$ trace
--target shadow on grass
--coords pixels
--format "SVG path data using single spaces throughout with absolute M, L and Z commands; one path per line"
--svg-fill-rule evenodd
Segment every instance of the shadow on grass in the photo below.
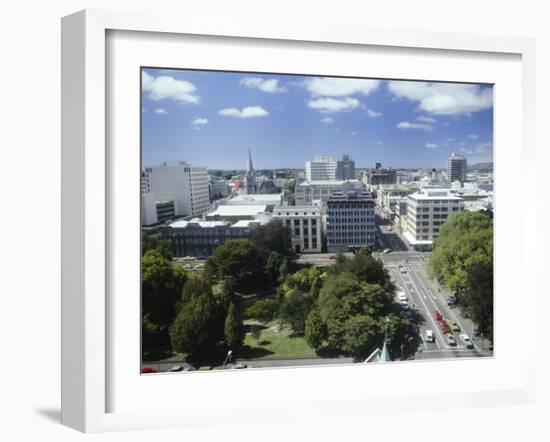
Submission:
M 268 328 L 266 325 L 254 324 L 244 324 L 243 326 L 246 334 L 247 333 L 252 332 L 254 329 L 262 331 Z
M 238 352 L 237 356 L 240 358 L 250 359 L 248 358 L 259 358 L 274 354 L 275 353 L 264 348 L 256 347 L 251 347 L 245 344 Z M 265 341 L 261 341 L 260 345 L 264 345 Z

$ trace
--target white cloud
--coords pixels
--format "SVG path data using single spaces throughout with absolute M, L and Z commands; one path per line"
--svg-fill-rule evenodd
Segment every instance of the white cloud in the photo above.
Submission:
M 446 115 L 467 114 L 492 108 L 493 104 L 493 96 L 492 89 L 487 87 L 484 88 L 478 85 L 472 84 L 433 83 L 423 82 L 396 81 L 390 81 L 388 84 L 389 91 L 398 98 L 405 98 L 409 100 L 418 102 L 418 109 L 431 114 L 440 115 Z
M 204 125 L 209 124 L 209 123 L 208 119 L 204 118 L 197 118 L 190 123 L 190 124 L 195 125 Z
M 360 79 L 330 78 L 325 77 L 317 77 L 305 80 L 305 86 L 309 93 L 315 96 L 344 97 L 356 94 L 368 95 L 379 87 L 380 80 Z
M 246 77 L 240 80 L 239 84 L 243 85 L 246 87 L 260 90 L 261 91 L 269 93 L 277 93 L 286 92 L 286 88 L 280 87 L 278 83 L 278 79 L 264 79 L 256 77 Z
M 330 117 L 326 117 L 322 119 L 321 118 L 321 122 L 325 124 L 330 124 L 334 123 L 334 119 Z
M 382 145 L 384 144 L 383 141 L 379 140 L 375 140 L 373 144 L 378 145 Z
M 477 139 L 480 137 L 476 134 L 468 134 L 468 138 L 471 139 Z
M 490 142 L 484 142 L 486 143 L 482 143 L 478 144 L 475 148 L 475 151 L 479 154 L 487 154 L 491 153 L 492 155 L 492 143 Z
M 154 110 L 154 113 L 160 115 L 169 115 L 169 113 L 163 108 L 158 108 Z
M 360 103 L 357 99 L 351 98 L 346 98 L 341 99 L 329 98 L 320 98 L 308 101 L 308 106 L 313 109 L 318 110 L 325 113 L 348 111 L 355 109 L 359 107 Z
M 350 135 L 355 136 L 357 135 L 357 132 L 356 131 L 352 131 L 351 130 Z
M 375 111 L 371 109 L 367 109 L 367 114 L 369 118 L 375 118 L 383 116 L 383 113 Z
M 411 123 L 407 121 L 403 121 L 403 122 L 398 123 L 397 128 L 402 129 L 416 129 L 428 131 L 432 131 L 433 130 L 433 126 L 423 123 Z
M 437 120 L 433 118 L 425 116 L 419 116 L 415 119 L 418 121 L 419 121 L 427 123 L 432 123 L 430 124 L 436 123 Z
M 425 147 L 430 149 L 434 149 L 438 147 L 437 144 L 433 143 L 427 143 L 426 142 Z
M 240 110 L 236 108 L 226 108 L 219 111 L 219 114 L 223 116 L 238 118 L 248 118 L 263 117 L 269 115 L 269 114 L 266 110 L 259 106 L 248 106 Z
M 170 76 L 162 75 L 163 76 L 153 77 L 143 70 L 142 75 L 142 91 L 148 92 L 148 96 L 151 100 L 158 101 L 167 99 L 182 103 L 198 104 L 200 101 L 200 97 L 195 94 L 196 88 L 192 83 L 182 80 L 178 80 Z

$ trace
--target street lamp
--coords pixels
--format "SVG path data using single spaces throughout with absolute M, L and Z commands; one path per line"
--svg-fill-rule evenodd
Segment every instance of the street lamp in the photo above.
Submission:
M 232 354 L 232 350 L 229 350 L 225 359 L 222 366 L 222 369 L 224 369 L 226 364 L 230 358 Z

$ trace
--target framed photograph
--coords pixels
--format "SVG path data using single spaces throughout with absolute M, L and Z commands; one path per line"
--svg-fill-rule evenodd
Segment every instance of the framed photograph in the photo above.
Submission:
M 534 340 L 536 326 L 528 313 L 537 293 L 526 261 L 533 233 L 526 208 L 535 196 L 508 178 L 533 162 L 534 42 L 530 39 L 368 29 L 256 26 L 250 23 L 213 24 L 199 20 L 183 24 L 168 17 L 85 10 L 63 19 L 62 354 L 62 422 L 84 432 L 359 415 L 381 412 L 532 403 L 535 389 Z

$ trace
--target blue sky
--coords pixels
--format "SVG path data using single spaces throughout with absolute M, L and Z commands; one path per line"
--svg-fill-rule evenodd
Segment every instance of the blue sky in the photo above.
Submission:
M 337 159 L 349 153 L 359 168 L 373 167 L 376 161 L 393 168 L 446 167 L 446 160 L 452 152 L 464 154 L 469 163 L 493 160 L 493 86 L 486 85 L 316 77 L 304 76 L 152 69 L 142 69 L 142 158 L 144 167 L 168 160 L 182 160 L 213 169 L 245 169 L 249 147 L 256 168 L 304 167 L 305 162 L 315 155 L 330 155 Z

